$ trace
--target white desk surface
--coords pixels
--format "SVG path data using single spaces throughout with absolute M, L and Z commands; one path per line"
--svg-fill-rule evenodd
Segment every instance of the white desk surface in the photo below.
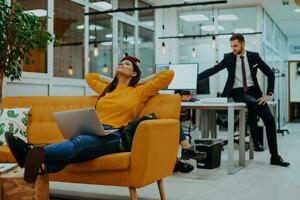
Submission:
M 195 102 L 181 102 L 181 106 L 184 107 L 213 107 L 217 108 L 232 107 L 244 107 L 247 105 L 244 103 L 238 103 L 234 102 L 224 103 L 211 103 Z

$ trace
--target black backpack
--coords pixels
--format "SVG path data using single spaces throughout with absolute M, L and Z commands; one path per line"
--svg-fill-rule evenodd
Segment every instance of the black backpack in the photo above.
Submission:
M 121 151 L 125 151 L 130 152 L 131 150 L 132 143 L 137 126 L 138 128 L 139 123 L 145 120 L 151 120 L 156 119 L 156 117 L 154 113 L 150 113 L 152 114 L 145 115 L 137 118 L 129 122 L 128 125 L 121 130 L 121 137 L 119 147 Z

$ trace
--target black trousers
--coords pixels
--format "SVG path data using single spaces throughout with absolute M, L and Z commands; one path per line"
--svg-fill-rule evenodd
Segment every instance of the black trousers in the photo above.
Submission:
M 267 138 L 269 149 L 271 155 L 278 155 L 277 139 L 276 128 L 275 120 L 267 104 L 263 105 L 258 105 L 257 100 L 261 97 L 260 92 L 254 87 L 249 87 L 247 91 L 248 92 L 244 92 L 242 88 L 233 89 L 231 95 L 235 102 L 243 102 L 247 104 L 248 113 L 248 117 L 247 122 L 249 124 L 251 136 L 252 136 L 254 144 L 258 142 L 258 135 L 257 129 L 258 131 L 257 122 L 257 117 L 260 117 L 263 121 L 265 125 L 266 128 Z

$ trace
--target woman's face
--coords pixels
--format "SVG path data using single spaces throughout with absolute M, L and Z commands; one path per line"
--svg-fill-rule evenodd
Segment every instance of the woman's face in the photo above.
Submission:
M 134 71 L 133 64 L 128 60 L 123 60 L 125 61 L 121 61 L 118 65 L 116 69 L 116 76 L 120 75 L 127 76 L 129 78 L 136 76 L 138 74 Z

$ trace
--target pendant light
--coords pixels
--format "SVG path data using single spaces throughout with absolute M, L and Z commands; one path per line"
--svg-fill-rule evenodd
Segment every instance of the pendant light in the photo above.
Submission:
M 108 69 L 107 64 L 104 64 L 102 68 L 102 72 L 105 73 L 109 72 L 108 71 Z
M 212 5 L 212 20 L 213 24 L 215 27 L 214 35 L 216 33 L 217 30 L 218 32 L 218 25 L 217 23 L 217 28 L 215 24 L 214 11 L 214 5 Z M 216 37 L 217 36 L 213 35 L 212 38 L 211 48 L 214 49 L 216 49 Z
M 99 53 L 97 42 L 97 37 L 96 22 L 96 14 L 95 16 L 94 25 L 95 29 L 94 27 L 95 37 L 95 41 L 96 43 L 94 45 L 94 51 L 93 52 L 95 57 L 96 57 L 100 54 Z
M 197 55 L 195 47 L 195 37 L 193 37 L 193 45 L 192 52 L 192 56 L 194 59 Z M 193 25 L 192 30 L 193 28 L 193 32 L 195 35 L 195 29 L 194 31 L 195 27 Z
M 71 64 L 72 60 L 72 56 L 70 54 L 70 57 L 69 66 L 67 71 L 68 75 L 73 76 L 74 75 L 74 71 L 72 65 Z M 71 51 L 70 52 L 71 54 Z
M 212 41 L 211 45 L 212 49 L 216 49 L 216 38 L 214 34 L 212 37 Z
M 166 53 L 166 46 L 163 38 L 162 46 L 161 44 L 161 49 L 162 55 L 165 55 Z M 164 29 L 165 29 L 164 22 L 164 8 L 163 11 L 163 17 L 162 32 L 164 38 Z
M 72 67 L 73 66 L 69 66 L 68 70 L 68 74 L 71 76 L 75 75 L 74 74 L 74 71 Z
M 195 48 L 193 48 L 192 51 L 192 56 L 194 59 L 197 55 Z
M 125 36 L 124 40 L 125 44 L 125 51 L 123 55 L 123 57 L 127 57 L 128 55 L 128 51 L 127 47 L 128 41 L 128 28 L 127 17 L 127 13 L 125 16 Z
M 165 42 L 162 42 L 161 51 L 164 56 L 166 53 L 166 49 Z
M 94 51 L 93 52 L 95 57 L 97 57 L 99 54 L 98 45 L 96 44 L 94 44 Z
M 105 73 L 109 72 L 108 71 L 108 67 L 107 64 L 105 63 L 102 68 L 102 72 Z M 104 61 L 106 62 L 106 51 L 104 54 Z

